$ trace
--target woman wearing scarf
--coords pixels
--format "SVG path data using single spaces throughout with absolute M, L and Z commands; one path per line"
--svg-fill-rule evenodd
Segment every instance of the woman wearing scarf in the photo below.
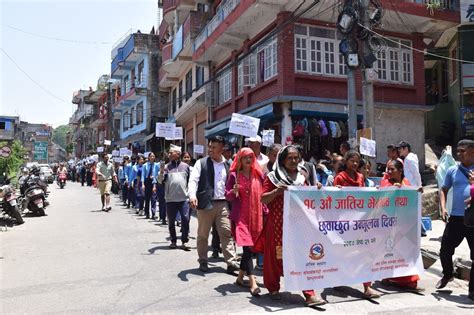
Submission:
M 240 264 L 240 269 L 236 284 L 240 286 L 244 285 L 243 278 L 246 272 L 249 279 L 250 293 L 254 296 L 259 295 L 260 289 L 257 284 L 253 271 L 252 253 L 251 250 L 262 231 L 263 225 L 263 213 L 262 204 L 260 200 L 262 193 L 263 173 L 258 163 L 254 153 L 251 148 L 242 148 L 234 159 L 229 171 L 230 174 L 226 184 L 226 189 L 225 193 L 226 199 L 232 203 L 231 212 L 229 217 L 232 223 L 232 232 L 237 245 L 243 247 L 243 253 Z
M 272 299 L 277 300 L 282 299 L 279 293 L 280 287 L 280 277 L 283 276 L 282 245 L 283 209 L 283 193 L 286 188 L 291 185 L 300 186 L 308 185 L 305 181 L 305 177 L 301 172 L 300 166 L 301 156 L 296 146 L 290 145 L 281 149 L 273 167 L 273 171 L 269 173 L 263 184 L 263 189 L 262 202 L 267 205 L 269 211 L 263 233 L 264 239 L 264 285 L 269 291 Z M 327 302 L 316 296 L 314 290 L 305 290 L 303 292 L 307 306 L 323 305 Z M 320 188 L 321 184 L 317 186 Z
M 341 187 L 345 186 L 348 187 L 365 187 L 364 178 L 362 174 L 357 171 L 360 163 L 361 158 L 359 153 L 352 150 L 347 152 L 345 156 L 345 169 L 336 176 L 334 180 L 334 186 Z M 379 298 L 380 296 L 376 291 L 371 288 L 372 282 L 367 282 L 363 284 L 364 288 L 364 298 L 369 299 Z
M 387 164 L 387 174 L 388 178 L 382 180 L 380 187 L 387 187 L 394 186 L 398 187 L 407 186 L 411 186 L 410 182 L 404 177 L 403 168 L 403 163 L 399 159 L 395 160 L 390 160 Z M 418 280 L 420 279 L 418 275 L 413 275 L 409 276 L 406 276 L 386 279 L 382 280 L 382 284 L 389 286 L 394 286 L 402 288 L 408 291 L 420 292 L 424 291 L 424 288 L 418 286 Z

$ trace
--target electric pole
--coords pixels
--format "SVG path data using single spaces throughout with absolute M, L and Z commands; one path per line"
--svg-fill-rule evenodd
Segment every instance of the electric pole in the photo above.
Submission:
M 372 137 L 375 141 L 375 133 L 374 104 L 374 94 L 373 81 L 370 77 L 369 71 L 373 71 L 371 66 L 369 67 L 365 67 L 362 72 L 363 84 L 363 96 L 364 118 L 364 128 L 372 128 Z M 362 22 L 363 26 L 367 28 L 371 28 L 368 11 L 370 0 L 362 0 L 361 2 Z M 363 55 L 366 56 L 372 53 L 372 51 L 369 46 L 369 41 L 365 40 L 363 43 Z
M 355 69 L 348 67 L 347 77 L 348 95 L 348 122 L 349 136 L 349 140 L 356 139 L 357 125 L 357 113 L 356 106 L 357 108 L 356 95 Z M 355 144 L 350 142 L 352 147 Z

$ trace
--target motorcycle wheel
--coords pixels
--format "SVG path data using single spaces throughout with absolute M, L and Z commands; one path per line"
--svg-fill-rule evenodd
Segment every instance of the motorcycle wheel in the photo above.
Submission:
M 24 223 L 23 217 L 21 215 L 19 211 L 17 206 L 16 206 L 11 209 L 11 216 L 15 218 L 17 224 L 19 225 Z
M 45 212 L 44 208 L 40 208 L 39 210 L 38 208 L 38 212 L 40 216 L 45 216 L 46 215 Z

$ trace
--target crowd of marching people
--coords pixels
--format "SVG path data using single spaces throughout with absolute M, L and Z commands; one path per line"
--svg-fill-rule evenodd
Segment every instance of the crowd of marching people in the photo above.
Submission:
M 170 249 L 180 248 L 189 252 L 189 221 L 193 213 L 197 218 L 197 245 L 198 267 L 202 273 L 209 272 L 208 261 L 208 240 L 212 230 L 212 256 L 216 257 L 222 252 L 229 274 L 236 274 L 235 284 L 247 288 L 252 296 L 260 296 L 261 289 L 255 276 L 254 257 L 260 265 L 263 256 L 263 283 L 273 300 L 280 300 L 280 279 L 283 275 L 283 257 L 282 252 L 284 191 L 290 186 L 313 186 L 320 190 L 323 186 L 348 187 L 362 187 L 413 186 L 423 191 L 417 156 L 411 150 L 410 144 L 403 141 L 396 145 L 388 145 L 386 169 L 380 183 L 371 180 L 373 167 L 371 161 L 363 157 L 346 142 L 341 144 L 337 153 L 325 152 L 323 157 L 308 157 L 301 146 L 273 144 L 267 151 L 267 156 L 261 152 L 261 137 L 246 138 L 245 146 L 234 153 L 222 136 L 209 139 L 207 156 L 194 161 L 191 154 L 174 145 L 157 157 L 154 153 L 125 156 L 121 164 L 110 162 L 108 154 L 104 153 L 99 163 L 81 167 L 78 171 L 82 184 L 91 176 L 92 185 L 97 185 L 101 194 L 102 210 L 107 211 L 111 209 L 110 194 L 116 184 L 124 207 L 133 209 L 139 214 L 168 226 L 170 237 Z M 469 192 L 474 196 L 474 140 L 461 140 L 457 147 L 458 165 L 449 170 L 442 188 L 441 208 L 443 217 L 447 223 L 441 246 L 441 259 L 444 275 L 436 287 L 443 288 L 453 279 L 452 256 L 456 248 L 466 236 L 471 250 L 474 245 L 474 228 L 463 224 L 465 209 L 469 204 Z M 408 276 L 381 280 L 383 285 L 400 287 L 412 292 L 423 292 L 418 275 Z M 303 292 L 307 306 L 323 305 L 327 302 L 309 288 Z M 378 291 L 374 290 L 370 281 L 362 284 L 364 298 L 371 299 L 380 297 Z M 448 218 L 446 206 L 446 194 L 451 187 L 454 191 L 455 201 Z M 471 281 L 469 287 L 469 298 L 474 299 L 474 275 L 471 269 Z M 236 254 L 236 246 L 243 249 L 240 257 Z M 179 245 L 176 224 L 180 227 L 180 241 Z

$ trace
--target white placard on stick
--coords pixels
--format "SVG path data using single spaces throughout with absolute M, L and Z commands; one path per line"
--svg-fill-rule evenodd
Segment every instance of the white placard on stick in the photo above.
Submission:
M 97 147 L 97 152 L 99 153 L 104 152 L 104 147 Z
M 104 145 L 109 146 L 111 145 L 111 140 L 104 140 Z
M 173 133 L 173 137 L 171 138 L 165 137 L 166 140 L 179 140 L 183 139 L 183 127 L 175 127 Z
M 249 116 L 233 113 L 232 116 L 229 129 L 229 133 L 241 135 L 248 137 L 256 137 L 259 129 L 260 119 Z
M 204 154 L 204 146 L 202 145 L 194 145 L 193 149 L 194 153 L 200 154 Z
M 126 148 L 120 148 L 119 151 L 120 156 L 123 156 L 127 154 L 128 150 L 128 148 L 124 147 Z
M 262 135 L 262 145 L 266 147 L 270 147 L 274 142 L 275 131 L 273 130 L 263 130 Z
M 175 123 L 156 123 L 156 137 L 174 138 L 174 131 L 176 126 Z
M 360 152 L 363 156 L 364 155 L 371 157 L 376 157 L 376 141 L 361 137 L 360 140 Z
M 113 150 L 112 152 L 112 156 L 115 157 L 119 157 L 120 155 L 120 151 L 118 150 Z
M 122 163 L 123 162 L 123 158 L 119 157 L 113 157 L 114 164 L 115 163 Z

